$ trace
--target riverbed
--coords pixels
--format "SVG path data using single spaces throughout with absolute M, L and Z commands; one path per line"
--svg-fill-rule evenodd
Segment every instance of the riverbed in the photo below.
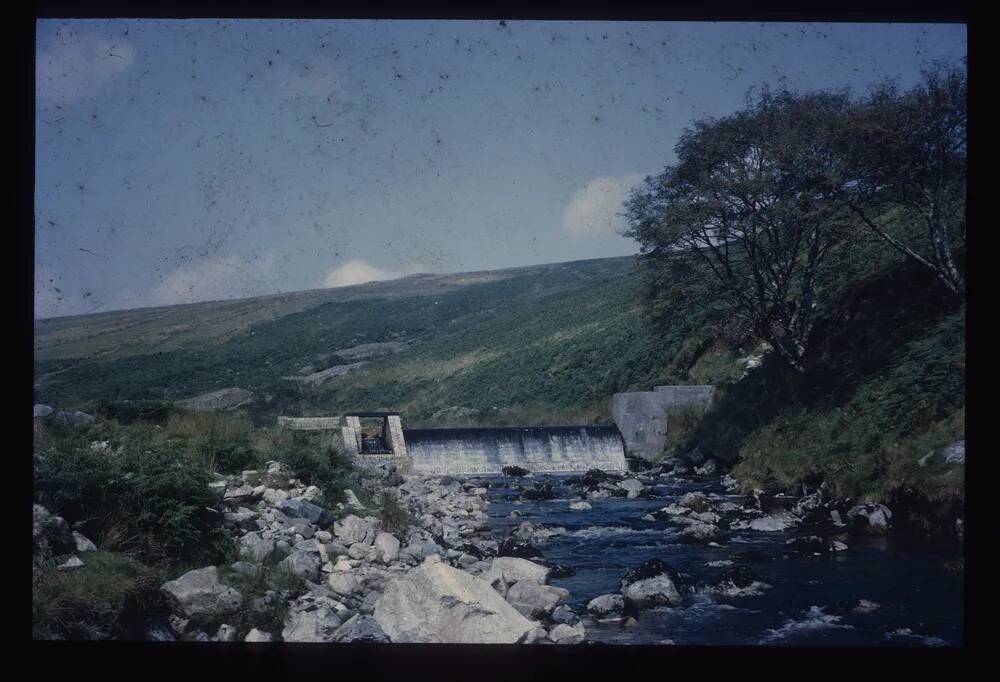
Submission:
M 846 551 L 818 556 L 791 554 L 784 545 L 796 532 L 733 531 L 728 542 L 719 547 L 684 544 L 678 540 L 678 528 L 661 521 L 647 521 L 641 518 L 694 490 L 742 502 L 741 496 L 727 496 L 719 482 L 656 482 L 654 499 L 590 499 L 591 511 L 571 511 L 568 506 L 576 491 L 565 483 L 567 476 L 532 476 L 532 480 L 552 483 L 557 498 L 543 501 L 518 501 L 518 491 L 510 487 L 517 479 L 489 476 L 490 522 L 494 535 L 502 536 L 524 521 L 567 530 L 565 534 L 554 536 L 538 546 L 548 562 L 574 568 L 574 575 L 551 579 L 551 584 L 570 590 L 569 605 L 583 615 L 590 600 L 602 594 L 619 592 L 623 573 L 655 557 L 679 570 L 695 587 L 682 606 L 642 610 L 635 624 L 626 627 L 624 619 L 599 621 L 585 616 L 587 641 L 618 644 L 737 645 L 811 645 L 959 646 L 963 635 L 963 574 L 944 568 L 955 555 L 897 549 L 882 538 L 852 538 Z M 756 595 L 727 598 L 704 591 L 729 567 L 741 563 L 749 567 L 756 579 L 767 585 Z M 837 606 L 860 598 L 879 604 L 871 613 L 857 614 Z

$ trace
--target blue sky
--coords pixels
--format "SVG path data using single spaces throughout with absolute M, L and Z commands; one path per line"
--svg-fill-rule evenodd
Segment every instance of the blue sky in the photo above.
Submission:
M 632 184 L 670 162 L 678 137 L 695 119 L 728 114 L 741 106 L 749 88 L 783 84 L 802 90 L 848 86 L 859 89 L 887 77 L 911 86 L 930 60 L 959 60 L 967 51 L 963 25 L 533 22 L 300 21 L 43 20 L 36 27 L 36 318 L 348 285 L 418 272 L 458 272 L 635 253 L 637 245 L 619 236 L 621 201 Z

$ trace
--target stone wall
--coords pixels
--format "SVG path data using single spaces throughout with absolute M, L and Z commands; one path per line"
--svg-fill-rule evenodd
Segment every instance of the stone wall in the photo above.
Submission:
M 405 440 L 400 416 L 396 415 L 386 417 L 383 434 L 387 447 L 391 450 L 394 455 L 401 456 L 407 455 L 407 448 Z
M 276 419 L 279 427 L 294 430 L 306 430 L 310 431 L 323 430 L 333 430 L 339 428 L 340 422 L 337 417 L 314 417 L 300 418 L 280 416 Z

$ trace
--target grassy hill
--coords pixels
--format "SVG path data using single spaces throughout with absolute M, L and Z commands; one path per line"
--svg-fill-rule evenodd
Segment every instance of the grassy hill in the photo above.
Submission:
M 663 345 L 643 322 L 635 260 L 629 257 L 583 261 L 460 275 L 420 275 L 389 282 L 276 296 L 44 320 L 36 322 L 36 400 L 66 407 L 92 407 L 98 400 L 178 400 L 217 389 L 239 386 L 261 394 L 255 413 L 262 419 L 278 413 L 318 414 L 350 409 L 391 409 L 403 411 L 409 424 L 509 423 L 527 420 L 534 423 L 570 418 L 586 421 L 610 417 L 610 394 L 629 387 L 646 388 L 660 377 Z M 314 386 L 288 378 L 360 361 L 368 365 Z M 379 356 L 379 348 L 396 351 Z

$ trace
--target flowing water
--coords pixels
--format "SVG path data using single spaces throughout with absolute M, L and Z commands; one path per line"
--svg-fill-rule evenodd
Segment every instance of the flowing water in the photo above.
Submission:
M 568 604 L 582 614 L 588 601 L 602 594 L 619 592 L 622 574 L 649 559 L 658 558 L 685 574 L 695 586 L 715 583 L 731 561 L 746 562 L 757 579 L 768 585 L 758 595 L 729 598 L 709 595 L 696 589 L 683 606 L 641 610 L 637 624 L 626 628 L 622 620 L 601 622 L 585 617 L 588 641 L 627 644 L 675 643 L 682 646 L 703 644 L 956 646 L 962 643 L 963 609 L 963 574 L 945 570 L 944 564 L 955 556 L 936 553 L 906 553 L 892 549 L 885 541 L 852 539 L 848 551 L 822 556 L 788 555 L 783 544 L 794 532 L 732 531 L 729 542 L 720 547 L 694 546 L 677 541 L 678 529 L 666 523 L 642 521 L 643 516 L 665 506 L 690 490 L 725 495 L 719 483 L 670 483 L 656 486 L 656 499 L 589 500 L 592 510 L 579 512 L 567 508 L 575 493 L 562 476 L 534 476 L 532 480 L 552 482 L 558 499 L 543 501 L 515 501 L 518 491 L 509 487 L 517 479 L 488 477 L 492 532 L 501 536 L 525 521 L 552 527 L 564 527 L 567 532 L 537 545 L 548 562 L 574 567 L 575 575 L 549 581 L 570 591 Z M 867 615 L 835 615 L 834 604 L 858 598 L 874 601 L 881 607 Z M 521 516 L 509 518 L 515 509 Z

